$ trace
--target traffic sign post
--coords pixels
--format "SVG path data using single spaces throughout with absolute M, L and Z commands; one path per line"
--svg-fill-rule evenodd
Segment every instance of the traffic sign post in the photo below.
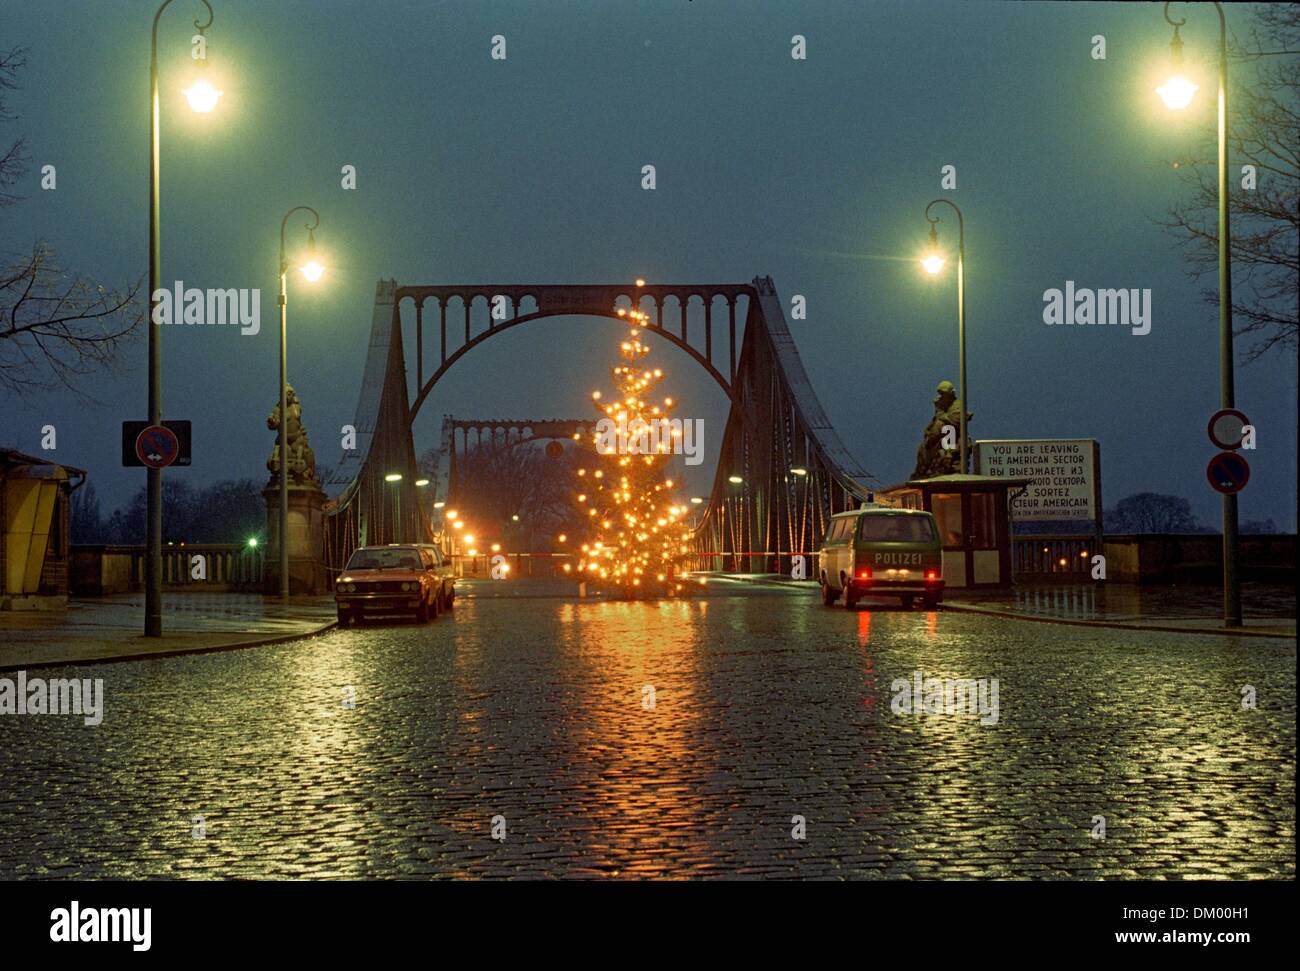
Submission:
M 1227 231 L 1226 208 L 1221 214 L 1220 224 L 1221 378 L 1223 407 L 1212 415 L 1207 426 L 1208 437 L 1216 447 L 1224 450 L 1212 458 L 1207 468 L 1207 478 L 1213 488 L 1222 494 L 1222 536 L 1224 619 L 1225 626 L 1239 626 L 1243 623 L 1240 591 L 1237 493 L 1245 486 L 1250 474 L 1248 462 L 1234 450 L 1241 449 L 1245 429 L 1250 423 L 1246 415 L 1234 407 L 1232 357 L 1232 338 L 1226 244 Z M 1221 183 L 1220 194 L 1222 206 L 1226 191 Z
M 147 482 L 145 581 L 145 637 L 157 637 L 162 635 L 161 591 L 162 496 L 161 472 L 164 467 L 189 466 L 191 462 L 191 424 L 190 420 L 162 421 L 155 416 L 155 421 L 126 420 L 122 423 L 121 458 L 122 466 L 148 469 Z M 155 328 L 150 327 L 151 369 L 150 414 L 156 413 L 157 396 L 156 375 L 152 358 Z

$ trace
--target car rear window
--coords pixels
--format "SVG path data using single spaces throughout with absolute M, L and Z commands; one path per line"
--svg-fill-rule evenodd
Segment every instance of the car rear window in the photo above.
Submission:
M 421 561 L 417 552 L 409 549 L 361 549 L 354 552 L 349 560 L 346 569 L 350 570 L 421 569 Z
M 862 516 L 859 535 L 860 540 L 868 542 L 898 542 L 919 543 L 935 541 L 935 534 L 932 521 L 928 516 L 912 515 L 866 515 Z

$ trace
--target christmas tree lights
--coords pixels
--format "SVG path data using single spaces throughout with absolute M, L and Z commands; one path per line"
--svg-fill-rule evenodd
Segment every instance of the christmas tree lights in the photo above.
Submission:
M 674 441 L 680 434 L 680 423 L 669 421 L 674 400 L 667 398 L 656 404 L 651 397 L 664 375 L 662 370 L 643 365 L 651 347 L 641 338 L 646 316 L 635 309 L 618 311 L 632 325 L 620 346 L 621 363 L 612 368 L 614 392 L 607 400 L 598 390 L 591 397 L 602 417 L 591 437 L 597 458 L 593 468 L 579 468 L 576 500 L 592 521 L 593 540 L 583 545 L 578 574 L 586 581 L 620 590 L 625 596 L 664 596 L 682 593 L 681 566 L 689 553 L 691 534 L 686 525 L 686 507 L 672 499 L 673 480 L 666 477 L 666 467 L 675 451 Z

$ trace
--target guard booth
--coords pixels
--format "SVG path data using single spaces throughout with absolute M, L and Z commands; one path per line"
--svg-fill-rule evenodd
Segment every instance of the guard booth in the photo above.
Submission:
M 1029 479 L 963 474 L 950 474 L 924 479 L 911 480 L 876 492 L 875 499 L 879 504 L 929 511 L 935 516 L 942 542 L 945 589 L 989 589 L 1010 587 L 1012 580 L 1011 538 L 1008 513 L 1010 498 L 1029 484 Z
M 85 471 L 7 449 L 0 449 L 0 554 L 0 610 L 33 610 L 66 608 L 69 586 L 70 518 L 70 494 L 86 479 Z

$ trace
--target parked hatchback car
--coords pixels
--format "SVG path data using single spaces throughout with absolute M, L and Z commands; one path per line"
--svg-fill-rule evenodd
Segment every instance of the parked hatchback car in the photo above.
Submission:
M 833 515 L 819 556 L 819 582 L 824 604 L 831 606 L 843 595 L 846 607 L 853 607 L 862 596 L 869 594 L 897 595 L 906 609 L 911 609 L 915 599 L 920 598 L 928 609 L 942 602 L 943 589 L 941 540 L 934 516 L 929 512 L 866 504 L 862 508 Z
M 366 615 L 389 615 L 409 613 L 421 624 L 452 608 L 455 598 L 454 573 L 436 546 L 422 544 L 393 544 L 382 546 L 366 546 L 355 550 L 334 587 L 339 624 L 343 626 Z

